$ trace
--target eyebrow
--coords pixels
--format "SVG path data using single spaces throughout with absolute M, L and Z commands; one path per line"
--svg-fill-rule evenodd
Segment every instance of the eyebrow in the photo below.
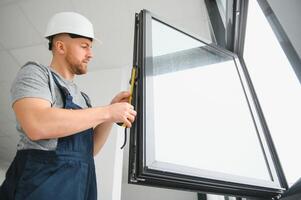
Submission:
M 80 45 L 86 45 L 90 47 L 92 47 L 92 43 L 91 45 L 87 42 L 81 42 Z

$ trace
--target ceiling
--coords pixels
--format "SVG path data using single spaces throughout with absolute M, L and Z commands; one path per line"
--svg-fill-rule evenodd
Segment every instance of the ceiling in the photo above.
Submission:
M 15 118 L 10 105 L 10 86 L 19 68 L 29 60 L 33 60 L 45 64 L 49 64 L 51 60 L 51 55 L 47 48 L 47 42 L 43 37 L 44 32 L 48 19 L 55 13 L 62 11 L 73 11 L 81 13 L 91 20 L 95 27 L 96 37 L 102 41 L 102 46 L 96 43 L 93 48 L 94 52 L 94 58 L 91 62 L 89 69 L 91 71 L 116 68 L 120 68 L 124 66 L 130 66 L 132 57 L 134 14 L 144 8 L 150 10 L 156 14 L 174 25 L 185 28 L 190 34 L 207 39 L 211 38 L 208 29 L 203 29 L 204 26 L 208 26 L 207 16 L 202 0 L 189 0 L 185 1 L 177 0 L 95 0 L 53 0 L 49 1 L 43 0 L 0 0 L 0 77 L 0 168 L 7 168 L 15 153 L 16 149 L 16 145 L 19 139 L 15 129 Z

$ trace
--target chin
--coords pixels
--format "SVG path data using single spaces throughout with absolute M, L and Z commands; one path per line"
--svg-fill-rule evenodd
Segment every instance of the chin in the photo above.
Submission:
M 82 75 L 87 73 L 87 70 L 78 70 L 76 74 L 77 75 Z
M 82 74 L 86 74 L 88 70 L 86 69 L 88 68 L 87 65 L 82 65 L 84 66 L 80 66 L 82 67 L 78 69 L 78 73 L 80 73 L 78 75 Z

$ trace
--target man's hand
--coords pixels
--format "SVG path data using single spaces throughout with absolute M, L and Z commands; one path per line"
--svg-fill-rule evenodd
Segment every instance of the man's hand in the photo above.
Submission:
M 110 119 L 111 117 L 112 122 L 120 123 L 124 123 L 126 126 L 126 127 L 130 128 L 135 119 L 136 115 L 137 114 L 132 105 L 128 103 L 130 95 L 130 92 L 128 91 L 123 91 L 116 95 L 111 102 L 111 104 L 109 107 Z
M 103 146 L 108 136 L 112 126 L 112 123 L 119 123 L 123 124 L 123 123 L 127 126 L 125 127 L 130 127 L 134 120 L 136 115 L 136 112 L 131 104 L 128 103 L 130 95 L 130 91 L 125 91 L 118 93 L 112 100 L 110 105 L 106 106 L 105 107 L 105 112 L 108 117 L 105 123 L 99 124 L 94 130 L 94 155 L 96 155 L 100 150 Z
M 111 104 L 123 102 L 129 102 L 130 92 L 128 91 L 123 91 L 119 93 L 112 99 Z

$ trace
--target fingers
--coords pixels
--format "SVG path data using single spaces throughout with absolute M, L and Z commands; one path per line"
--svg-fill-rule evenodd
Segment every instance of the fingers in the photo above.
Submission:
M 135 119 L 131 116 L 127 117 L 124 117 L 122 121 L 123 121 L 123 126 L 124 124 L 126 128 L 130 128 L 131 127 L 134 120 Z
M 127 113 L 126 113 L 124 117 L 125 117 L 124 121 L 126 125 L 126 127 L 130 128 L 132 125 L 132 124 L 134 121 L 137 113 L 136 112 L 134 109 L 134 108 L 131 104 L 130 108 Z
M 129 102 L 130 94 L 130 92 L 128 91 L 123 91 L 125 92 L 121 92 L 120 95 L 120 97 L 119 95 L 117 99 L 118 101 L 119 102 Z
M 130 104 L 126 103 L 128 107 L 127 111 L 124 114 L 123 122 L 124 122 L 127 128 L 130 128 L 131 127 L 133 122 L 134 122 L 137 112 L 134 110 L 134 106 L 133 106 Z
M 125 91 L 121 92 L 115 96 L 115 99 L 122 100 L 120 99 L 128 98 L 130 96 L 130 92 L 128 91 Z
M 128 114 L 127 118 L 132 124 L 134 121 L 136 116 L 136 112 L 135 111 L 133 112 L 129 115 Z M 135 112 L 135 113 L 134 114 L 134 112 Z
M 125 97 L 129 97 L 130 95 L 130 91 L 123 91 L 119 93 L 121 95 L 119 96 Z
M 129 118 L 131 122 L 134 122 L 135 118 L 137 114 L 138 113 L 134 110 L 133 109 Z
M 111 104 L 121 102 L 128 102 L 130 96 L 130 92 L 128 91 L 123 91 L 119 93 L 112 99 Z
M 129 97 L 125 98 L 124 98 L 119 101 L 120 102 L 129 102 Z
M 132 123 L 127 119 L 126 120 L 125 118 L 124 123 L 126 126 L 126 128 L 131 128 L 132 127 Z

